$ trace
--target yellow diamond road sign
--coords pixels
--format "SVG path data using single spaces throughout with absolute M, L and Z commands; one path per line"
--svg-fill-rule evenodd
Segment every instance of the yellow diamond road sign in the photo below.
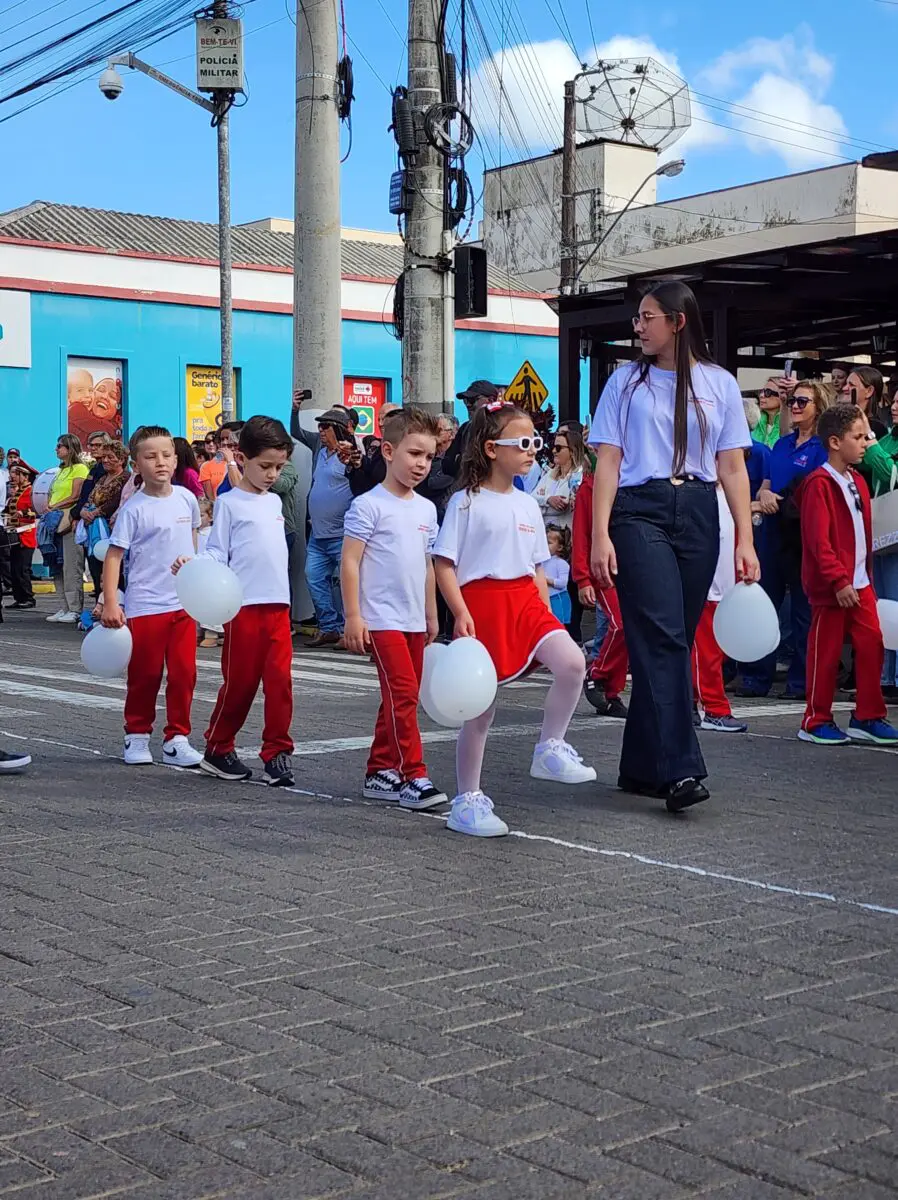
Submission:
M 506 390 L 505 399 L 516 405 L 525 411 L 530 411 L 534 412 L 542 406 L 548 397 L 548 389 L 529 361 L 525 361 Z

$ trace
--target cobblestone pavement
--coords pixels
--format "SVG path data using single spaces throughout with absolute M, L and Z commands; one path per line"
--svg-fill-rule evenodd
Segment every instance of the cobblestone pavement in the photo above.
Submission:
M 749 738 L 704 735 L 714 787 L 712 802 L 678 820 L 613 790 L 620 728 L 579 713 L 573 741 L 599 771 L 599 785 L 552 791 L 526 774 L 544 688 L 539 680 L 505 695 L 486 782 L 515 836 L 486 843 L 449 834 L 440 820 L 357 799 L 376 695 L 369 666 L 334 655 L 297 657 L 297 791 L 226 785 L 161 767 L 127 770 L 119 761 L 121 685 L 89 680 L 78 665 L 78 635 L 27 614 L 0 627 L 0 744 L 28 746 L 36 761 L 27 776 L 0 779 L 0 1196 L 47 1200 L 349 1197 L 353 1200 L 554 1200 L 558 1198 L 762 1200 L 800 1196 L 864 1200 L 898 1196 L 898 1034 L 896 756 L 890 752 L 809 748 L 794 741 L 795 711 L 768 703 L 756 709 Z M 440 734 L 427 748 L 434 779 L 451 789 L 452 739 Z M 215 656 L 205 654 L 195 713 L 200 731 L 216 687 Z M 259 712 L 254 712 L 245 744 L 259 744 Z

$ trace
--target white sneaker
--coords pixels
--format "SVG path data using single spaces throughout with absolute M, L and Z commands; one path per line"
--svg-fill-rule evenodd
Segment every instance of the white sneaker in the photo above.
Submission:
M 66 614 L 66 610 L 60 610 L 44 619 L 49 623 L 58 623 Z
M 74 612 L 63 612 L 57 619 L 57 623 L 66 624 L 76 624 L 80 619 L 78 614 Z
M 596 779 L 596 772 L 593 768 L 585 766 L 582 759 L 570 745 L 561 739 L 550 739 L 537 745 L 534 752 L 530 773 L 533 778 L 550 781 L 571 784 L 590 782 Z
M 447 827 L 453 831 L 478 837 L 494 837 L 508 835 L 508 825 L 494 814 L 493 802 L 480 790 L 461 794 L 453 799 L 450 813 L 447 822 Z
M 203 758 L 203 754 L 199 752 L 190 745 L 188 738 L 184 735 L 177 735 L 163 743 L 163 762 L 169 765 L 184 768 L 193 768 L 198 767 Z
M 123 758 L 126 765 L 150 765 L 154 761 L 149 748 L 150 740 L 150 735 L 140 735 L 132 734 L 125 736 Z

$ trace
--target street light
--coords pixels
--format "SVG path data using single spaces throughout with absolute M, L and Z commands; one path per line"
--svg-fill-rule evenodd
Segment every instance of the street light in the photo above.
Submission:
M 124 88 L 123 80 L 116 68 L 120 66 L 139 71 L 212 114 L 212 122 L 217 131 L 218 157 L 218 206 L 220 286 L 221 394 L 222 422 L 234 420 L 232 324 L 232 261 L 230 211 L 230 177 L 228 112 L 233 102 L 233 93 L 220 90 L 214 91 L 215 99 L 210 100 L 168 76 L 130 53 L 124 53 L 110 58 L 98 81 L 101 92 L 108 100 L 117 100 Z
M 661 165 L 649 173 L 621 210 L 617 214 L 611 224 L 602 234 L 589 254 L 579 266 L 574 276 L 571 286 L 572 293 L 584 269 L 613 231 L 623 216 L 631 207 L 648 183 L 655 177 L 675 177 L 682 173 L 685 167 L 685 159 L 675 159 Z

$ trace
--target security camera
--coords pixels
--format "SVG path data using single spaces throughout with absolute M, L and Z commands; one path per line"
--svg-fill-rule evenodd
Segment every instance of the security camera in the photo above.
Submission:
M 121 77 L 115 69 L 110 67 L 103 71 L 99 79 L 99 87 L 103 95 L 109 100 L 114 100 L 118 98 L 123 90 L 123 82 Z

